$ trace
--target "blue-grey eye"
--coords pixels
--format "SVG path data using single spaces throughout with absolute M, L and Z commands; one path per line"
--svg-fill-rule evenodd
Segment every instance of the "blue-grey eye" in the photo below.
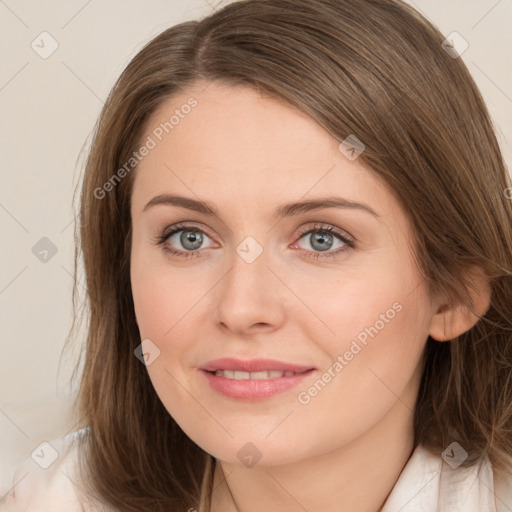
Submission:
M 309 238 L 311 246 L 313 249 L 321 251 L 327 250 L 331 248 L 334 240 L 332 235 L 327 233 L 310 233 Z
M 181 236 L 180 234 L 179 240 L 183 247 L 188 250 L 195 250 L 200 248 L 203 242 L 203 235 L 200 231 L 192 230 L 181 230 Z M 178 231 L 176 234 L 180 233 Z

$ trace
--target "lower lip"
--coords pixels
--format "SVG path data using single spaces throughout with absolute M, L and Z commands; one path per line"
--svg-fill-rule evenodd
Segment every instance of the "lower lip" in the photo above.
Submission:
M 312 369 L 292 376 L 269 379 L 252 379 L 238 380 L 217 376 L 213 373 L 207 371 L 201 370 L 214 390 L 227 397 L 247 401 L 254 401 L 266 399 L 289 390 L 296 386 L 316 370 Z

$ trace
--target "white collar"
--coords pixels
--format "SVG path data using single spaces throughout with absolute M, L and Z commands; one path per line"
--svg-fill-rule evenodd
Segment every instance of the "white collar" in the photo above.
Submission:
M 506 500 L 496 500 L 502 503 L 505 508 L 496 509 L 492 467 L 488 458 L 484 457 L 470 467 L 458 467 L 454 469 L 442 459 L 441 455 L 435 455 L 422 446 L 418 445 L 407 462 L 385 503 L 381 512 L 498 512 L 512 510 L 512 502 Z

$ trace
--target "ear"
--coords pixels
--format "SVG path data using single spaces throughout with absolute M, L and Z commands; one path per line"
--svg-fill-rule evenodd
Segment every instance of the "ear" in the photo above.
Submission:
M 490 306 L 492 291 L 488 278 L 480 267 L 474 266 L 470 266 L 468 272 L 472 285 L 468 291 L 472 299 L 474 307 L 473 312 L 464 305 L 459 304 L 452 307 L 445 303 L 440 306 L 432 318 L 429 333 L 431 337 L 438 341 L 444 341 L 451 340 L 470 330 L 478 321 L 480 317 L 485 315 Z

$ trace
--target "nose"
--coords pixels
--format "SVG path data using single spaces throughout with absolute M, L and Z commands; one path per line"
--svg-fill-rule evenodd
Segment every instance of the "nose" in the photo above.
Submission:
M 228 330 L 237 335 L 241 336 L 264 331 L 270 332 L 279 329 L 283 324 L 285 317 L 286 302 L 290 299 L 286 292 L 286 287 L 277 275 L 277 273 L 269 259 L 267 251 L 264 251 L 252 261 L 242 253 L 234 252 L 230 269 L 218 285 L 216 295 L 215 321 L 223 330 Z

